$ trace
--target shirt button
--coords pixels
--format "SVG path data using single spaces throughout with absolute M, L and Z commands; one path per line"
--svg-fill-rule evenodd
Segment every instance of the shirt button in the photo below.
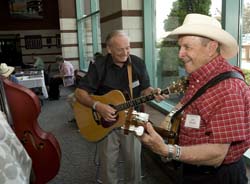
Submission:
M 193 88 L 194 88 L 194 85 L 190 86 Z
M 201 81 L 197 80 L 195 81 L 198 83 Z

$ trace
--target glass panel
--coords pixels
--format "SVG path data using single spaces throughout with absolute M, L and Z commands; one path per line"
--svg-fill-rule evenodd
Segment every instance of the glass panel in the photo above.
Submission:
M 241 55 L 241 69 L 242 67 L 244 74 L 245 72 L 246 79 L 249 85 L 250 81 L 250 18 L 249 20 L 250 12 L 250 0 L 244 0 L 243 6 L 242 21 L 242 38 Z
M 91 11 L 92 13 L 99 10 L 99 0 L 91 0 L 91 8 L 92 10 Z
M 101 40 L 100 29 L 99 24 L 95 26 L 94 28 L 92 24 L 93 24 L 92 18 L 95 17 L 98 22 L 100 17 L 99 12 L 98 14 L 94 14 L 91 16 L 85 18 L 84 21 L 84 29 L 85 31 L 84 36 L 84 41 L 85 49 L 84 47 L 85 52 L 85 56 L 84 60 L 85 62 L 85 66 L 88 66 L 89 63 L 93 58 L 95 52 L 101 52 Z M 97 36 L 96 37 L 93 30 L 92 30 L 93 28 L 97 29 L 96 32 L 97 32 Z M 95 43 L 97 47 L 97 51 L 94 50 L 95 45 Z M 93 40 L 93 36 L 95 39 L 97 40 Z M 96 43 L 94 42 L 98 42 Z
M 101 52 L 101 45 L 100 28 L 99 1 L 97 0 L 81 0 L 81 3 L 79 3 L 81 8 L 77 8 L 78 12 L 76 13 L 82 13 L 82 15 L 78 20 L 78 29 L 79 47 L 79 51 L 80 63 L 81 69 L 85 69 L 89 67 L 88 66 L 89 62 L 92 58 L 93 60 L 94 52 Z
M 99 13 L 94 16 L 96 16 L 98 21 L 97 27 L 96 30 L 97 28 L 97 33 L 98 37 L 97 38 L 98 44 L 97 42 L 98 51 L 101 52 L 102 51 L 101 40 L 101 36 L 100 21 L 100 13 Z
M 178 51 L 179 49 L 176 41 L 167 39 L 166 38 L 167 33 L 182 24 L 184 19 L 185 15 L 192 12 L 210 15 L 217 18 L 219 20 L 221 20 L 221 6 L 222 0 L 199 0 L 201 1 L 193 0 L 155 0 L 156 4 L 156 48 L 155 52 L 156 57 L 155 61 L 156 69 L 156 79 L 155 83 L 157 87 L 164 88 L 172 84 L 172 82 L 177 80 L 186 74 L 185 70 L 182 63 L 178 57 Z M 175 95 L 167 102 L 173 105 L 180 100 L 180 96 Z
M 92 24 L 91 17 L 89 17 L 85 19 L 85 46 L 86 55 L 85 60 L 87 62 L 86 65 L 87 67 L 88 65 L 89 60 L 93 58 L 93 47 L 92 32 Z
M 91 4 L 91 0 L 84 0 L 84 11 L 85 15 L 89 15 L 91 12 L 91 6 L 90 8 Z

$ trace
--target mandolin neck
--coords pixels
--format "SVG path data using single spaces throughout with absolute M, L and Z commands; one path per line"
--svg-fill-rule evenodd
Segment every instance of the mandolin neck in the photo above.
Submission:
M 151 124 L 156 132 L 162 136 L 162 137 L 167 138 L 174 138 L 176 137 L 176 133 L 174 131 L 170 131 L 160 127 L 152 125 L 154 124 L 152 122 Z M 145 122 L 142 122 L 134 120 L 131 124 L 137 126 L 141 126 L 145 127 Z
M 162 137 L 167 138 L 175 138 L 176 134 L 175 132 L 164 129 L 164 128 L 153 126 L 153 127 L 157 133 L 159 133 Z

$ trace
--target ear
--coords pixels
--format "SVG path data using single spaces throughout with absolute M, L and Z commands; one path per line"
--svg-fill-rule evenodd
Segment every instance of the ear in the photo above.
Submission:
M 111 54 L 111 49 L 108 45 L 106 48 L 106 49 L 109 54 Z
M 218 51 L 219 43 L 216 41 L 210 41 L 209 44 L 209 56 L 215 55 L 213 54 Z

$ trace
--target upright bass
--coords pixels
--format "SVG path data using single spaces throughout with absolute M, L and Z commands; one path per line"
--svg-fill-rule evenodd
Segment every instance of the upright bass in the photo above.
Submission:
M 46 183 L 56 176 L 60 168 L 61 152 L 59 144 L 53 134 L 43 131 L 40 127 L 37 120 L 41 110 L 40 106 L 40 102 L 36 94 L 30 90 L 20 85 L 14 83 L 5 78 L 0 78 L 3 82 L 4 88 L 8 103 L 13 122 L 12 127 L 14 131 L 19 139 L 23 144 L 25 148 L 32 160 L 32 164 L 33 178 L 32 184 L 44 184 Z

